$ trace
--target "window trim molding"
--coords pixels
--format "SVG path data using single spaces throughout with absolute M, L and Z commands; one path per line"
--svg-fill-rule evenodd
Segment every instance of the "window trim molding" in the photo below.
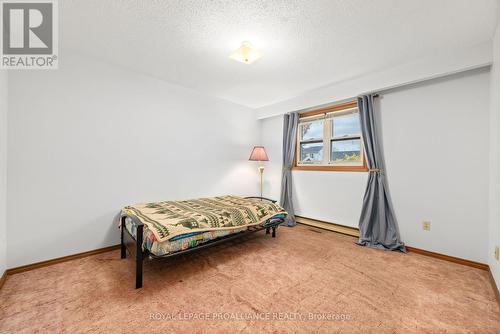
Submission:
M 295 138 L 296 146 L 294 152 L 294 159 L 293 163 L 292 170 L 317 171 L 330 171 L 353 172 L 368 172 L 368 168 L 366 160 L 366 156 L 364 147 L 362 147 L 362 151 L 363 165 L 355 165 L 351 166 L 345 165 L 341 166 L 337 165 L 299 165 L 297 162 L 298 146 L 297 148 L 298 136 L 298 131 L 299 127 L 297 127 L 297 132 Z M 328 114 L 334 112 L 339 112 L 346 109 L 357 108 L 357 100 L 353 100 L 347 102 L 317 109 L 310 110 L 299 114 L 299 121 L 301 117 L 302 118 Z M 362 134 L 361 137 L 361 142 L 363 146 Z

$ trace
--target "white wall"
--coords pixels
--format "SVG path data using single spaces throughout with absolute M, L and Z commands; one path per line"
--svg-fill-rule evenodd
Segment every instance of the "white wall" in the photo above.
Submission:
M 494 257 L 494 252 L 495 246 L 500 247 L 500 23 L 498 24 L 494 38 L 494 56 L 491 74 L 491 98 L 490 121 L 490 205 L 489 216 L 490 220 L 489 233 L 489 239 L 488 260 L 491 271 L 496 281 L 498 287 L 500 288 L 500 263 Z
M 412 62 L 384 69 L 349 79 L 340 81 L 310 91 L 290 99 L 256 109 L 259 118 L 264 118 L 282 114 L 292 111 L 301 110 L 320 105 L 344 100 L 365 92 L 379 91 L 436 78 L 490 65 L 492 61 L 492 42 L 488 41 L 462 50 L 450 50 L 419 59 Z
M 487 262 L 488 190 L 488 148 L 489 72 L 487 68 L 455 75 L 385 92 L 380 99 L 381 122 L 389 185 L 403 241 L 410 246 L 481 262 Z M 329 172 L 293 171 L 294 197 L 298 215 L 350 226 L 357 226 L 367 175 L 359 172 Z M 262 144 L 270 149 L 270 155 L 276 157 L 268 165 L 266 171 L 266 194 L 275 197 L 279 194 L 282 116 L 261 120 Z M 432 221 L 430 232 L 422 231 L 421 220 Z
M 361 210 L 362 200 L 367 178 L 366 173 L 352 172 L 331 172 L 293 171 L 293 188 L 294 208 L 297 215 L 335 223 L 343 225 L 357 227 L 359 215 Z M 264 192 L 268 197 L 279 199 L 280 195 L 281 167 L 282 137 L 283 119 L 281 115 L 261 120 L 261 133 L 262 143 L 268 152 L 270 160 L 266 165 L 264 188 Z
M 119 234 L 114 220 L 121 207 L 128 204 L 146 201 L 193 198 L 203 196 L 227 194 L 256 194 L 258 187 L 258 174 L 255 166 L 247 161 L 252 145 L 257 143 L 259 134 L 258 123 L 252 110 L 204 95 L 120 68 L 65 52 L 61 56 L 60 69 L 52 71 L 14 71 L 9 77 L 8 168 L 8 266 L 12 267 L 112 245 L 119 243 Z
M 7 262 L 6 255 L 7 251 L 6 224 L 6 217 L 7 173 L 7 97 L 8 94 L 7 89 L 7 71 L 3 70 L 0 70 L 0 278 L 7 268 Z

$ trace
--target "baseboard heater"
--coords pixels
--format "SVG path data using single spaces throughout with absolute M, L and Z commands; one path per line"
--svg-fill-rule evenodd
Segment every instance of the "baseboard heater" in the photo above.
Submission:
M 341 225 L 318 220 L 300 216 L 295 216 L 297 223 L 317 228 L 331 231 L 355 237 L 359 237 L 359 230 L 358 228 Z M 407 251 L 439 259 L 464 265 L 484 270 L 490 270 L 488 265 L 470 260 L 460 258 L 448 255 L 438 253 L 418 248 L 413 247 L 406 245 Z
M 309 218 L 295 215 L 297 223 L 327 230 L 356 237 L 359 237 L 359 230 L 358 228 L 346 226 L 328 222 L 323 221 Z

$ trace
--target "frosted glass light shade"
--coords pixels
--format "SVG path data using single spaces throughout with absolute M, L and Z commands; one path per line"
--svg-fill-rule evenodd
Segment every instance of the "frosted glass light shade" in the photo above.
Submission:
M 230 54 L 229 58 L 246 64 L 250 64 L 254 62 L 259 59 L 262 55 L 259 51 L 252 48 L 249 42 L 243 42 L 241 46 L 232 53 Z

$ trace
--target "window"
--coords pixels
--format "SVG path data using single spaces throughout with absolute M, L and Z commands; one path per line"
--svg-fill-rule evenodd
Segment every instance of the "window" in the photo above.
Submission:
M 293 169 L 314 170 L 362 171 L 367 171 L 363 149 L 359 113 L 356 102 L 351 102 L 344 104 L 313 111 L 307 112 L 301 115 L 298 127 L 297 142 L 296 163 Z

